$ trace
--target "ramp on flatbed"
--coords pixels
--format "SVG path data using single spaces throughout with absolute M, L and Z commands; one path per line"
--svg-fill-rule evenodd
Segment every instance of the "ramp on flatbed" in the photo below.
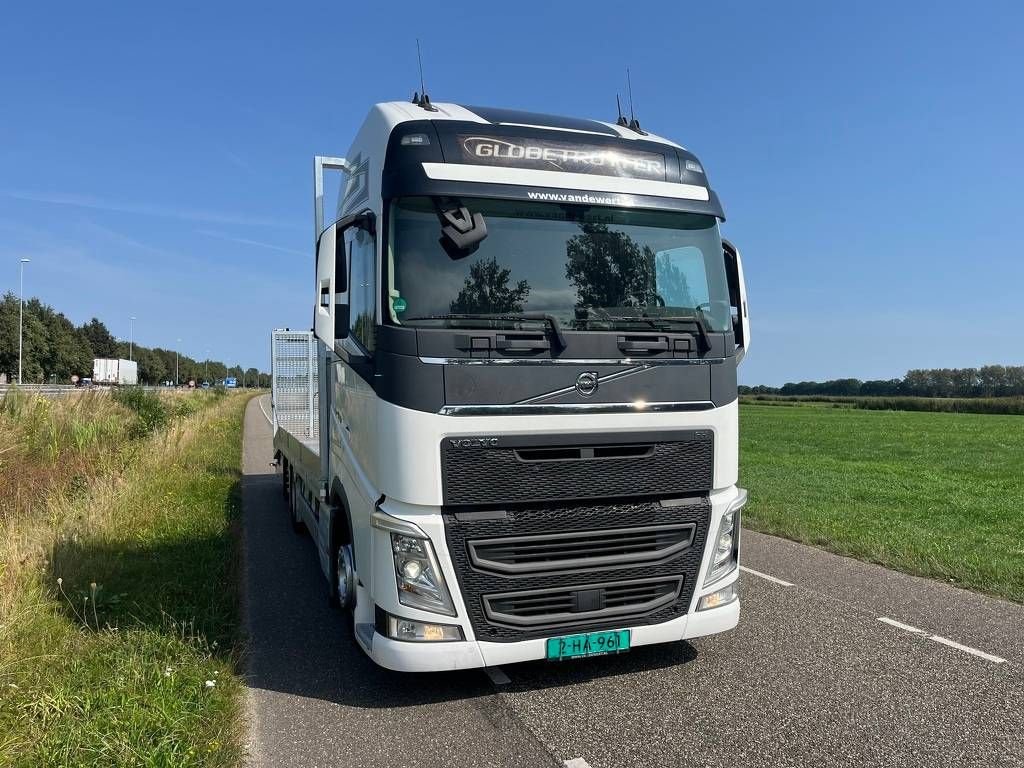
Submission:
M 301 469 L 308 472 L 307 477 L 316 477 L 320 471 L 319 448 L 319 389 L 317 355 L 317 340 L 311 331 L 293 331 L 285 329 L 272 331 L 271 355 L 272 369 L 272 418 L 275 450 L 285 454 Z

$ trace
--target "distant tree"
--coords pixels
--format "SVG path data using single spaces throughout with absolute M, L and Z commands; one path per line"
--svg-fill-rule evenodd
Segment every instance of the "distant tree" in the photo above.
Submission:
M 117 341 L 110 333 L 104 323 L 94 317 L 87 323 L 81 326 L 81 331 L 89 343 L 92 353 L 98 358 L 112 358 L 117 356 Z
M 23 326 L 23 382 L 28 383 L 38 383 L 44 381 L 43 361 L 49 353 L 49 339 L 46 326 L 42 319 L 39 303 L 26 302 L 25 306 Z M 0 371 L 6 373 L 10 381 L 17 381 L 19 347 L 19 318 L 20 300 L 14 293 L 6 293 L 0 303 Z
M 158 385 L 168 379 L 168 370 L 162 357 L 148 348 L 136 346 L 133 352 L 138 365 L 140 383 L 152 385 Z
M 93 358 L 90 344 L 82 332 L 62 314 L 43 304 L 35 298 L 26 304 L 26 311 L 39 319 L 45 328 L 45 344 L 38 352 L 37 356 L 45 377 L 48 381 L 52 379 L 62 382 L 68 382 L 73 375 L 84 376 L 90 375 L 93 367 Z
M 450 311 L 454 313 L 482 313 L 493 314 L 522 312 L 526 300 L 531 290 L 527 280 L 521 280 L 514 286 L 510 286 L 511 269 L 501 267 L 495 257 L 480 260 L 470 266 L 470 273 L 455 300 L 450 303 Z

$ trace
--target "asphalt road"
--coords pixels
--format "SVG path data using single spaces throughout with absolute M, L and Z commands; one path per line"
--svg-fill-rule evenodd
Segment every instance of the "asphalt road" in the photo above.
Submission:
M 1024 766 L 1024 607 L 839 557 L 791 542 L 743 531 L 742 618 L 735 632 L 690 642 L 636 649 L 625 655 L 556 664 L 540 662 L 456 674 L 402 675 L 377 668 L 358 650 L 338 614 L 330 610 L 311 539 L 292 533 L 271 461 L 270 428 L 256 399 L 246 413 L 243 494 L 251 765 L 256 766 L 559 766 L 605 768 L 625 766 Z

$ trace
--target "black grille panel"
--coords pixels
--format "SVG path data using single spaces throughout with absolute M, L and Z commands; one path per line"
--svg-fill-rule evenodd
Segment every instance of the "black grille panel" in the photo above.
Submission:
M 685 580 L 681 576 L 666 579 L 659 578 L 600 584 L 579 585 L 572 587 L 483 596 L 485 614 L 489 622 L 520 627 L 555 629 L 563 626 L 652 612 L 675 601 Z
M 707 497 L 693 497 L 666 504 L 655 501 L 620 501 L 559 506 L 529 506 L 501 512 L 445 510 L 445 532 L 460 589 L 477 639 L 489 641 L 515 641 L 560 632 L 593 631 L 631 625 L 660 623 L 682 615 L 688 610 L 708 533 L 710 506 Z M 502 539 L 519 541 L 532 537 L 552 541 L 611 538 L 606 533 L 652 529 L 676 533 L 682 525 L 687 532 L 688 546 L 654 560 L 624 558 L 611 563 L 599 561 L 588 566 L 557 569 L 546 564 L 526 572 L 504 573 L 483 569 L 473 563 L 471 541 L 479 554 L 481 545 Z
M 512 503 L 648 496 L 667 497 L 709 492 L 713 483 L 713 433 L 709 430 L 690 430 L 682 432 L 623 435 L 554 436 L 536 435 L 478 439 L 445 438 L 440 445 L 445 505 L 507 504 Z
M 656 561 L 670 557 L 691 545 L 695 529 L 693 522 L 631 528 L 619 528 L 595 531 L 577 531 L 514 537 L 493 538 L 467 541 L 471 561 L 475 567 L 501 574 L 525 574 L 556 570 L 587 568 Z

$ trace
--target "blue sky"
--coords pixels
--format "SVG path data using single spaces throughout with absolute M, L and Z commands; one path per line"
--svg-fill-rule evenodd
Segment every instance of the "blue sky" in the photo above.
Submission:
M 134 314 L 136 339 L 144 345 L 179 346 L 187 353 L 266 367 L 269 328 L 309 326 L 312 296 L 311 156 L 343 153 L 372 102 L 408 98 L 417 86 L 415 38 L 420 37 L 431 98 L 614 120 L 614 92 L 624 92 L 624 67 L 631 67 L 637 114 L 646 128 L 679 141 L 700 156 L 729 216 L 722 229 L 745 254 L 754 346 L 740 373 L 747 384 L 814 378 L 897 376 L 912 367 L 1024 364 L 1023 231 L 1021 226 L 1024 119 L 1024 5 L 1017 3 L 631 3 L 453 3 L 277 4 L 39 3 L 13 3 L 0 26 L 0 291 L 17 290 L 17 259 L 30 257 L 25 288 L 80 322 L 96 315 L 124 338 Z

